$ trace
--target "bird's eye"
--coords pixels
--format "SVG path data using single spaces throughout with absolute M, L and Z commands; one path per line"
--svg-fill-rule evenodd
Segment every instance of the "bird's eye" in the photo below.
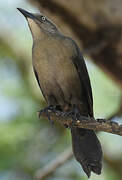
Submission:
M 45 21 L 47 19 L 45 18 L 47 17 L 43 16 L 41 17 L 42 21 Z

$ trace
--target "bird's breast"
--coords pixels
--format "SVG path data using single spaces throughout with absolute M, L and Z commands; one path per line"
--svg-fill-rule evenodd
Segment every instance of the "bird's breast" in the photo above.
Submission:
M 59 86 L 60 86 L 61 91 L 64 93 L 64 97 L 68 98 L 72 95 L 80 97 L 81 91 L 81 86 L 80 81 L 77 70 L 71 58 L 72 58 L 71 53 L 73 52 L 69 52 L 69 50 L 59 42 L 50 42 L 48 43 L 44 43 L 43 45 L 39 44 L 38 44 L 34 47 L 33 48 L 33 65 L 36 70 L 36 71 L 38 74 L 39 81 L 41 85 L 43 91 L 47 91 L 46 88 L 48 88 L 49 94 L 52 90 L 55 94 L 58 94 L 57 90 L 56 92 L 56 87 Z M 73 89 L 74 87 L 74 91 Z M 70 93 L 71 91 L 71 95 Z
M 65 80 L 66 82 L 72 80 L 73 83 L 73 80 L 79 79 L 78 76 L 78 72 L 77 74 L 76 68 L 73 63 L 71 57 L 72 56 L 68 49 L 59 42 L 51 41 L 53 42 L 49 42 L 41 44 L 37 44 L 33 49 L 33 64 L 39 74 L 46 77 L 46 81 L 48 76 L 50 80 L 55 78 L 61 82 L 59 83 L 64 83 Z

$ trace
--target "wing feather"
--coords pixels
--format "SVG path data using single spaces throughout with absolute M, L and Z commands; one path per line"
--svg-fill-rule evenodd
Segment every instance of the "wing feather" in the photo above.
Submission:
M 71 40 L 73 44 L 74 51 L 72 51 L 73 53 L 71 58 L 77 70 L 81 83 L 83 93 L 85 97 L 87 103 L 88 111 L 89 115 L 92 117 L 94 116 L 93 111 L 93 100 L 92 91 L 91 84 L 89 76 L 85 62 L 85 61 L 83 57 L 79 48 L 75 42 L 71 39 Z

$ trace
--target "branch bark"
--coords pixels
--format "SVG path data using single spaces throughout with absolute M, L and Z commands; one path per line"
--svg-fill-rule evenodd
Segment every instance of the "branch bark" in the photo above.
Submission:
M 122 136 L 122 124 L 118 124 L 118 123 L 111 120 L 101 119 L 95 119 L 90 117 L 80 116 L 78 119 L 74 120 L 72 116 L 73 115 L 65 115 L 67 114 L 60 111 L 56 111 L 54 112 L 50 110 L 48 112 L 49 117 L 50 115 L 51 120 L 56 121 L 62 124 L 63 125 L 70 127 L 75 127 L 89 129 L 96 131 L 101 131 L 110 133 Z M 41 114 L 46 117 L 48 115 L 45 113 Z
M 66 126 L 66 125 L 70 127 L 71 126 L 73 126 L 81 128 L 91 129 L 97 131 L 102 131 L 111 133 L 115 134 L 120 135 L 122 136 L 122 125 L 119 125 L 119 124 L 112 121 L 113 119 L 121 114 L 122 110 L 122 104 L 121 102 L 120 107 L 117 112 L 107 119 L 108 120 L 102 119 L 98 119 L 90 118 L 82 116 L 77 120 L 76 119 L 75 123 L 71 116 L 65 116 L 66 114 L 60 111 L 54 111 L 56 112 L 48 111 L 48 114 L 52 120 L 54 120 L 60 123 L 61 124 Z M 72 158 L 73 154 L 72 150 L 70 148 L 68 149 L 67 149 L 62 153 L 54 160 L 53 160 L 48 164 L 42 168 L 38 170 L 37 171 L 35 174 L 35 179 L 38 180 L 44 180 L 48 176 L 54 172 L 57 168 L 61 166 L 70 159 Z M 46 117 L 48 115 L 45 113 L 43 113 L 42 115 Z M 39 115 L 40 116 L 40 112 Z

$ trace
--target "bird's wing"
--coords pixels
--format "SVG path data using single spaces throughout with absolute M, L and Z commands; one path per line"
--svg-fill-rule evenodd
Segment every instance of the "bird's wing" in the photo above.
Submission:
M 84 59 L 79 48 L 75 42 L 71 39 L 69 40 L 72 42 L 72 46 L 73 50 L 72 56 L 71 58 L 77 70 L 81 83 L 83 94 L 85 97 L 86 103 L 87 101 L 88 112 L 91 117 L 95 116 L 93 114 L 93 103 L 92 90 L 90 80 L 87 69 Z
M 46 100 L 46 98 L 43 91 L 42 90 L 39 80 L 38 74 L 35 68 L 34 69 L 34 65 L 33 67 L 34 73 L 39 86 L 44 97 Z

